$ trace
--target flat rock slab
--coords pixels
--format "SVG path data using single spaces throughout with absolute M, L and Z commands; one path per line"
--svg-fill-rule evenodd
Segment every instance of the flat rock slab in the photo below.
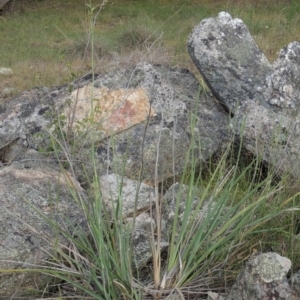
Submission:
M 106 87 L 95 88 L 92 84 L 90 84 L 74 90 L 69 97 L 71 100 L 70 105 L 64 108 L 63 114 L 68 117 L 65 126 L 65 130 L 74 126 L 79 123 L 84 123 L 93 115 L 93 123 L 94 128 L 97 132 L 97 139 L 102 139 L 127 129 L 146 120 L 149 117 L 153 117 L 154 115 L 148 96 L 143 88 L 129 88 L 109 89 Z
M 291 43 L 280 51 L 278 59 L 271 65 L 256 44 L 246 26 L 242 20 L 232 18 L 227 12 L 220 12 L 218 17 L 206 19 L 196 26 L 190 36 L 188 44 L 189 53 L 214 95 L 234 116 L 231 122 L 231 127 L 238 136 L 243 135 L 243 141 L 246 148 L 255 154 L 260 155 L 280 172 L 288 171 L 298 177 L 300 172 L 299 158 L 300 148 L 299 106 L 300 88 L 300 42 Z

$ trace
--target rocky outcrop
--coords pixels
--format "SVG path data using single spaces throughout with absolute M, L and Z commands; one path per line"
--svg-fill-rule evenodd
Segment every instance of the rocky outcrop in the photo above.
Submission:
M 199 85 L 196 79 L 186 70 L 173 70 L 159 66 L 155 67 L 148 64 L 141 64 L 132 69 L 122 70 L 96 79 L 94 85 L 94 95 L 100 95 L 96 110 L 99 111 L 100 125 L 102 129 L 97 150 L 97 157 L 100 165 L 135 180 L 141 179 L 150 184 L 154 184 L 155 172 L 155 165 L 159 165 L 156 181 L 161 182 L 168 178 L 181 174 L 185 165 L 185 158 L 187 154 L 192 135 L 196 139 L 194 153 L 201 161 L 205 161 L 220 149 L 228 140 L 228 118 L 222 109 L 210 96 L 203 92 L 199 94 Z M 81 103 L 90 106 L 89 94 L 86 94 Z M 113 107 L 108 109 L 107 103 L 113 98 Z M 75 89 L 72 95 L 79 95 L 81 85 L 79 89 Z M 194 118 L 194 128 L 191 127 L 191 118 Z M 102 138 L 107 136 L 111 138 Z
M 86 181 L 84 175 L 92 176 L 94 171 L 89 149 L 92 142 L 96 144 L 96 158 L 99 173 L 115 172 L 136 180 L 142 178 L 143 182 L 153 183 L 155 176 L 155 165 L 159 165 L 156 181 L 160 182 L 183 172 L 186 156 L 190 147 L 191 138 L 195 138 L 195 145 L 192 150 L 199 161 L 205 161 L 224 146 L 228 140 L 228 117 L 222 107 L 209 95 L 200 91 L 198 81 L 187 70 L 173 70 L 169 68 L 141 64 L 132 69 L 121 70 L 104 76 L 95 77 L 94 85 L 92 89 L 90 75 L 76 81 L 71 85 L 52 90 L 38 89 L 24 93 L 20 96 L 0 106 L 0 149 L 2 149 L 2 162 L 9 162 L 20 158 L 25 149 L 29 148 L 47 150 L 52 148 L 50 136 L 43 128 L 47 128 L 51 133 L 66 131 L 66 138 L 71 137 L 74 145 L 74 140 L 79 141 L 76 159 L 84 163 L 75 165 L 75 170 L 82 181 Z M 94 105 L 91 111 L 91 97 Z
M 132 226 L 135 202 L 137 198 L 137 216 L 134 223 L 133 237 L 135 261 L 139 264 L 145 264 L 151 257 L 151 246 L 149 242 L 149 229 L 156 230 L 155 218 L 148 213 L 155 197 L 153 187 L 149 184 L 166 180 L 182 173 L 189 150 L 193 151 L 199 161 L 205 161 L 222 148 L 228 142 L 228 118 L 226 112 L 212 97 L 200 90 L 197 80 L 187 70 L 176 70 L 164 67 L 141 64 L 132 69 L 121 70 L 104 76 L 96 76 L 93 84 L 90 74 L 68 85 L 53 89 L 36 88 L 4 103 L 0 107 L 0 206 L 5 209 L 0 212 L 1 228 L 6 228 L 0 234 L 0 269 L 15 268 L 24 268 L 45 263 L 51 254 L 51 244 L 57 234 L 42 216 L 35 211 L 33 206 L 52 218 L 62 229 L 65 224 L 62 220 L 70 219 L 70 224 L 81 224 L 84 214 L 74 202 L 68 188 L 73 187 L 82 191 L 82 186 L 93 190 L 93 178 L 95 167 L 99 173 L 103 199 L 107 206 L 108 210 L 120 200 L 120 183 L 122 182 L 122 211 L 124 226 Z M 35 287 L 40 287 L 48 280 L 47 276 L 36 276 L 32 273 L 8 274 L 0 277 L 0 297 L 11 296 L 19 286 L 23 296 L 25 287 L 30 295 Z M 67 157 L 72 154 L 74 172 L 81 184 L 68 171 Z M 57 139 L 56 150 L 57 158 L 53 153 L 53 146 L 50 135 Z M 162 240 L 160 244 L 162 250 L 168 246 L 167 240 Z M 67 170 L 62 170 L 58 164 L 58 157 L 64 164 Z M 95 146 L 95 160 L 91 159 L 91 148 Z M 192 149 L 190 143 L 193 138 L 196 144 Z M 35 234 L 35 230 L 43 233 L 43 235 Z M 69 149 L 77 149 L 75 154 Z M 158 174 L 155 179 L 156 165 Z M 135 193 L 139 186 L 139 194 Z
M 261 155 L 265 160 L 274 165 L 277 170 L 289 172 L 299 177 L 299 157 L 300 148 L 299 137 L 300 133 L 298 112 L 300 89 L 300 42 L 293 42 L 281 50 L 277 59 L 273 64 L 269 63 L 254 41 L 242 20 L 232 18 L 227 12 L 222 12 L 215 18 L 205 19 L 195 27 L 189 39 L 188 47 L 191 57 L 216 97 L 234 116 L 230 124 L 237 135 L 242 135 L 245 147 L 256 155 Z

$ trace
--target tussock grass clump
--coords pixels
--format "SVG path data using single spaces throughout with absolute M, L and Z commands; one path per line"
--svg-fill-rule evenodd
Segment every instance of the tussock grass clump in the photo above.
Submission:
M 137 24 L 125 29 L 120 35 L 118 39 L 118 46 L 121 51 L 128 51 L 137 49 L 141 50 L 146 48 L 147 49 L 151 48 L 152 45 L 159 39 L 159 35 L 157 33 L 150 31 L 152 30 L 144 25 L 139 25 Z
M 80 190 L 76 191 L 70 186 L 75 201 L 80 204 L 87 224 L 87 228 L 74 227 L 70 224 L 68 232 L 58 228 L 59 233 L 68 241 L 67 245 L 57 245 L 56 252 L 47 268 L 38 270 L 56 278 L 56 290 L 51 289 L 54 295 L 78 297 L 82 299 L 163 299 L 175 294 L 181 295 L 182 299 L 205 297 L 207 291 L 227 292 L 244 264 L 252 254 L 268 251 L 275 251 L 292 259 L 299 259 L 300 253 L 296 235 L 299 225 L 299 219 L 296 206 L 299 199 L 300 191 L 287 189 L 292 178 L 284 177 L 274 182 L 274 173 L 270 170 L 262 170 L 261 159 L 245 157 L 241 147 L 235 155 L 229 146 L 209 168 L 199 165 L 192 153 L 187 153 L 186 169 L 173 200 L 174 215 L 168 235 L 169 247 L 161 254 L 159 245 L 166 233 L 163 226 L 158 226 L 163 220 L 163 195 L 159 193 L 152 215 L 157 225 L 148 232 L 152 246 L 153 260 L 141 269 L 136 266 L 131 238 L 133 227 L 124 225 L 122 213 L 122 179 L 119 183 L 119 200 L 109 213 L 102 199 L 99 179 L 96 171 L 90 180 L 91 188 L 88 199 Z M 75 166 L 71 155 L 73 144 L 69 149 L 67 140 L 60 141 L 53 137 L 53 146 L 54 152 L 63 150 L 71 173 Z M 91 147 L 90 159 L 94 161 L 94 152 Z M 49 221 L 45 215 L 45 221 Z
M 91 60 L 91 46 L 90 42 L 83 38 L 82 39 L 74 40 L 70 40 L 65 44 L 67 44 L 66 49 L 62 51 L 62 54 L 67 57 L 68 57 L 68 60 L 72 60 L 73 61 L 77 59 L 80 59 L 86 62 L 90 62 Z M 94 42 L 94 58 L 96 61 L 100 61 L 102 59 L 111 59 L 112 55 L 112 47 L 103 39 L 98 39 L 98 40 Z

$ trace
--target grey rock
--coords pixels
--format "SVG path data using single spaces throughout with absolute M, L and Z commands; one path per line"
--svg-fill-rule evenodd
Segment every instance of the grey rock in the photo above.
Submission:
M 193 61 L 197 67 L 216 98 L 230 110 L 234 113 L 239 104 L 246 100 L 264 100 L 260 94 L 258 98 L 257 90 L 272 71 L 272 66 L 264 55 L 260 50 L 253 39 L 248 29 L 241 19 L 233 19 L 227 12 L 220 12 L 218 17 L 206 19 L 196 26 L 189 38 L 188 45 L 188 50 Z
M 136 213 L 138 214 L 144 211 L 149 211 L 150 207 L 154 204 L 155 197 L 154 188 L 147 185 L 116 174 L 108 174 L 100 177 L 100 185 L 102 198 L 107 207 L 110 212 L 112 208 L 116 209 L 119 204 L 122 209 L 122 214 L 124 218 L 133 216 L 135 208 L 136 206 Z
M 159 66 L 154 67 L 148 64 L 141 64 L 133 68 L 115 71 L 104 76 L 95 76 L 94 89 L 114 91 L 135 89 L 144 90 L 149 100 L 153 114 L 146 120 L 107 137 L 103 136 L 99 130 L 98 136 L 96 154 L 98 172 L 102 175 L 111 172 L 122 174 L 137 181 L 141 178 L 143 182 L 153 184 L 155 176 L 155 165 L 159 165 L 157 177 L 158 183 L 182 172 L 185 166 L 185 159 L 189 148 L 192 134 L 195 139 L 195 145 L 192 150 L 199 161 L 205 161 L 222 148 L 228 141 L 228 117 L 224 110 L 213 97 L 200 90 L 199 85 L 195 77 L 185 70 L 180 70 Z M 52 148 L 49 132 L 58 133 L 58 124 L 64 127 L 61 115 L 70 100 L 70 95 L 78 89 L 91 84 L 92 77 L 90 74 L 75 81 L 70 85 L 52 89 L 41 88 L 26 92 L 0 106 L 0 149 L 5 150 L 4 162 L 10 161 L 18 153 L 24 153 L 27 148 L 48 150 Z M 84 168 L 79 164 L 75 164 L 74 168 L 78 177 L 84 177 L 86 173 L 92 178 L 94 172 L 93 159 L 91 159 L 90 143 L 85 136 L 76 138 L 82 142 L 74 159 L 78 161 L 84 161 Z M 195 123 L 191 129 L 191 117 Z M 75 130 L 69 136 L 76 136 Z M 63 152 L 60 158 L 65 159 Z M 9 152 L 13 147 L 14 153 Z
M 41 143 L 40 138 L 34 136 L 49 125 L 53 121 L 55 112 L 54 107 L 54 100 L 58 93 L 63 91 L 62 90 L 58 91 L 55 89 L 49 92 L 49 90 L 44 88 L 38 88 L 23 93 L 15 98 L 11 99 L 0 106 L 0 150 L 5 150 L 6 155 L 9 157 L 14 157 L 10 153 L 10 147 L 18 142 L 19 153 L 25 153 L 27 148 L 37 149 Z M 10 158 L 3 157 L 2 160 L 9 161 Z M 46 142 L 50 143 L 49 138 Z
M 291 43 L 280 51 L 278 59 L 271 65 L 257 46 L 244 23 L 239 19 L 233 19 L 227 12 L 220 12 L 217 18 L 204 19 L 193 31 L 189 40 L 189 52 L 193 60 L 215 96 L 234 116 L 231 120 L 231 127 L 237 136 L 241 136 L 245 147 L 256 155 L 260 155 L 266 161 L 273 165 L 279 173 L 288 172 L 299 177 L 300 130 L 298 110 L 299 106 L 300 84 L 300 42 Z
M 263 104 L 258 101 L 245 101 L 239 108 L 232 121 L 232 126 L 235 132 L 241 131 L 242 126 L 244 135 L 243 140 L 246 148 L 254 153 L 262 155 L 264 159 L 272 164 L 280 173 L 284 172 L 288 172 L 297 177 L 299 176 L 299 159 L 300 145 L 299 140 L 300 132 L 299 121 L 299 100 L 300 87 L 299 83 L 300 65 L 299 57 L 300 49 L 300 42 L 293 42 L 281 50 L 278 58 L 273 65 L 273 72 L 266 78 L 264 83 L 262 83 L 260 92 L 268 104 Z
M 295 292 L 298 297 L 300 298 L 300 270 L 297 271 L 297 272 L 293 274 L 289 280 L 290 285 Z
M 150 216 L 149 212 L 147 213 L 142 213 L 136 216 L 134 223 L 132 218 L 126 218 L 127 225 L 132 236 L 133 248 L 133 256 L 134 262 L 136 267 L 140 269 L 146 265 L 150 261 L 153 259 L 153 246 L 158 247 L 158 243 L 156 239 L 152 239 L 149 237 L 153 237 L 153 233 L 156 229 L 156 223 L 154 219 Z M 169 244 L 166 239 L 161 239 L 159 244 L 161 253 L 167 248 Z M 135 227 L 132 229 L 133 222 Z M 148 275 L 151 277 L 151 274 Z
M 110 174 L 101 176 L 100 181 L 102 199 L 106 205 L 109 212 L 114 208 L 115 210 L 119 206 L 122 210 L 123 221 L 128 228 L 128 232 L 132 235 L 134 261 L 136 266 L 140 268 L 153 258 L 151 243 L 157 244 L 156 240 L 151 241 L 150 238 L 156 230 L 156 222 L 150 214 L 151 208 L 154 212 L 154 202 L 155 198 L 154 188 L 151 187 L 143 183 L 139 183 L 134 180 L 114 174 Z M 163 240 L 159 244 L 162 252 L 168 245 L 167 241 Z M 134 213 L 135 206 L 137 211 Z
M 122 167 L 127 177 L 137 180 L 141 177 L 144 182 L 153 184 L 155 176 L 155 166 L 158 165 L 156 181 L 160 182 L 182 173 L 186 164 L 185 159 L 189 149 L 192 135 L 195 139 L 195 144 L 192 150 L 199 161 L 205 161 L 222 148 L 229 141 L 228 126 L 228 119 L 224 111 L 214 98 L 203 92 L 199 91 L 199 85 L 195 77 L 185 70 L 179 70 L 145 64 L 141 64 L 134 69 L 120 71 L 109 75 L 96 81 L 97 85 L 118 88 L 126 87 L 130 88 L 139 87 L 143 88 L 148 96 L 155 115 L 148 120 L 114 136 L 100 144 L 98 151 L 98 158 L 101 164 L 120 174 Z M 194 125 L 192 130 L 190 121 L 194 116 Z
M 120 179 L 115 172 L 128 177 L 123 179 L 123 209 L 124 223 L 130 225 L 138 182 L 142 182 L 138 196 L 138 212 L 133 238 L 136 261 L 140 264 L 146 263 L 152 256 L 148 233 L 149 226 L 155 226 L 155 216 L 150 216 L 148 208 L 152 205 L 153 189 L 144 183 L 154 184 L 157 164 L 158 175 L 156 179 L 159 182 L 182 173 L 185 166 L 185 158 L 190 147 L 191 136 L 195 137 L 195 144 L 191 150 L 200 161 L 205 161 L 222 148 L 228 140 L 228 121 L 227 114 L 214 98 L 199 90 L 199 83 L 187 70 L 176 70 L 165 67 L 142 64 L 135 68 L 122 70 L 102 76 L 95 76 L 94 88 L 112 91 L 135 89 L 144 90 L 154 112 L 150 118 L 115 134 L 103 137 L 100 132 L 96 141 L 95 159 L 92 159 L 91 143 L 82 139 L 82 143 L 73 157 L 75 173 L 79 177 L 88 174 L 92 184 L 94 172 L 94 161 L 102 183 L 104 199 L 116 201 L 118 196 L 116 181 Z M 48 153 L 52 146 L 50 135 L 62 134 L 60 129 L 64 130 L 64 121 L 61 114 L 68 105 L 69 98 L 73 91 L 91 84 L 92 75 L 88 75 L 68 85 L 53 89 L 37 88 L 26 92 L 0 105 L 0 195 L 1 207 L 6 207 L 0 214 L 1 227 L 6 229 L 0 233 L 0 258 L 3 263 L 0 268 L 16 268 L 21 266 L 4 261 L 15 260 L 24 262 L 21 267 L 32 263 L 38 264 L 47 260 L 48 256 L 40 250 L 41 246 L 50 251 L 45 242 L 30 232 L 21 220 L 32 226 L 36 226 L 48 234 L 50 242 L 55 234 L 45 220 L 43 221 L 22 199 L 22 195 L 32 204 L 43 210 L 51 208 L 50 202 L 60 194 L 59 211 L 53 211 L 53 217 L 59 226 L 63 226 L 62 220 L 70 219 L 71 224 L 79 224 L 82 217 L 80 210 L 72 200 L 65 182 L 58 183 L 54 180 L 62 175 L 55 156 Z M 20 280 L 20 275 L 0 276 L 0 296 L 9 295 Z M 33 285 L 35 278 L 25 275 L 20 288 Z M 35 283 L 41 287 L 49 279 L 40 275 Z M 66 159 L 63 142 L 57 152 L 61 159 Z M 168 245 L 167 240 L 163 239 L 160 246 L 163 251 Z M 80 139 L 75 130 L 69 137 Z M 73 185 L 80 189 L 79 183 L 74 179 Z M 195 124 L 191 129 L 191 116 Z M 40 154 L 45 150 L 47 155 Z
M 226 299 L 227 300 L 245 299 L 246 300 L 260 300 L 276 299 L 280 300 L 287 299 L 297 299 L 294 294 L 288 283 L 286 276 L 291 266 L 291 261 L 287 258 L 281 256 L 276 253 L 270 252 L 251 257 L 247 263 L 245 269 L 239 274 L 235 283 Z
M 176 183 L 171 186 L 163 196 L 162 201 L 162 232 L 168 237 L 172 231 L 172 226 L 176 212 L 177 207 L 178 209 L 178 226 L 180 226 L 184 216 L 185 210 L 187 203 L 187 201 L 191 201 L 191 211 L 195 211 L 196 206 L 200 201 L 200 194 L 196 187 L 191 192 L 189 186 L 177 183 Z M 199 216 L 199 220 L 202 218 Z
M 84 215 L 70 194 L 65 176 L 55 164 L 48 162 L 46 158 L 32 150 L 25 155 L 23 162 L 15 163 L 0 167 L 0 229 L 0 269 L 24 269 L 47 265 L 47 261 L 55 252 L 53 245 L 58 247 L 59 243 L 67 245 L 66 239 L 34 209 L 38 210 L 63 230 L 72 230 L 72 225 L 79 224 L 84 228 Z M 0 274 L 0 299 L 8 299 L 12 297 L 25 296 L 21 299 L 30 299 L 34 292 L 45 287 L 50 280 L 49 276 L 28 272 L 22 273 L 14 273 Z M 74 187 L 79 185 L 73 178 Z M 66 222 L 67 218 L 71 223 Z M 70 181 L 73 176 L 69 176 Z
M 267 76 L 265 85 L 266 89 L 264 93 L 265 97 L 275 110 L 276 112 L 276 107 L 280 108 L 284 113 L 284 108 L 291 112 L 299 110 L 299 102 L 300 90 L 299 88 L 300 80 L 299 76 L 300 72 L 300 42 L 292 42 L 287 46 L 282 49 L 279 54 L 278 59 L 274 62 L 273 67 L 273 73 Z

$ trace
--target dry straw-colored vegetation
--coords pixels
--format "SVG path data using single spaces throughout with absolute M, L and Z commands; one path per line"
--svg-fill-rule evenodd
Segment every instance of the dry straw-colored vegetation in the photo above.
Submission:
M 296 0 L 284 0 L 280 1 L 266 0 L 158 0 L 146 0 L 136 1 L 117 0 L 108 1 L 95 23 L 95 49 L 94 54 L 96 61 L 95 72 L 105 72 L 114 68 L 124 66 L 135 63 L 141 60 L 146 60 L 156 63 L 164 63 L 190 69 L 193 73 L 198 74 L 189 57 L 186 47 L 187 38 L 193 27 L 205 17 L 213 16 L 222 10 L 226 10 L 234 16 L 242 18 L 247 25 L 260 47 L 271 61 L 276 58 L 276 53 L 289 42 L 297 39 L 300 35 L 299 17 L 300 7 L 300 2 Z M 21 1 L 17 1 L 12 14 L 7 14 L 0 17 L 0 67 L 9 67 L 14 71 L 14 75 L 0 80 L 0 91 L 5 87 L 13 87 L 18 92 L 37 86 L 50 86 L 59 85 L 78 77 L 91 70 L 89 31 L 90 27 L 88 13 L 85 0 L 60 1 L 56 0 L 27 0 L 24 4 L 25 12 L 21 12 Z

